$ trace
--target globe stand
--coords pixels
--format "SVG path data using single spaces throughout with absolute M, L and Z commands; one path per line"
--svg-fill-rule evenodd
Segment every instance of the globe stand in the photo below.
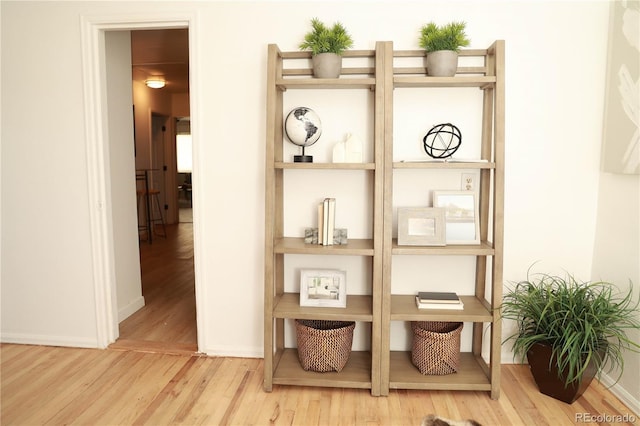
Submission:
M 300 155 L 294 155 L 294 160 L 292 160 L 296 163 L 312 163 L 314 158 L 310 155 L 305 155 L 305 148 L 306 147 L 302 146 L 302 154 Z

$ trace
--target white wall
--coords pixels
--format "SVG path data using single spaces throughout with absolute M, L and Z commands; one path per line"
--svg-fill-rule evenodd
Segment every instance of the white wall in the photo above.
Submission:
M 198 23 L 198 88 L 199 133 L 200 179 L 196 204 L 201 218 L 199 240 L 207 324 L 204 349 L 211 354 L 262 355 L 262 316 L 266 44 L 278 43 L 283 50 L 296 50 L 312 16 L 328 21 L 342 20 L 354 37 L 356 49 L 371 49 L 376 40 L 393 40 L 396 49 L 416 49 L 418 28 L 427 21 L 466 20 L 473 46 L 484 47 L 496 39 L 506 39 L 506 121 L 505 279 L 519 280 L 535 260 L 547 271 L 565 269 L 586 277 L 592 272 L 596 221 L 608 15 L 607 1 L 540 2 L 536 1 L 454 1 L 304 2 L 210 2 L 154 2 L 153 12 L 196 12 Z M 91 346 L 96 334 L 89 227 L 89 210 L 83 106 L 79 16 L 124 17 L 144 15 L 149 2 L 34 2 L 2 1 L 2 341 L 44 341 Z
M 639 287 L 640 277 L 640 176 L 602 173 L 600 178 L 597 223 L 594 248 L 592 280 L 597 281 L 601 280 L 616 283 L 625 293 L 631 284 L 633 286 L 635 298 L 640 297 Z M 620 380 L 618 388 L 622 389 L 619 395 L 636 413 L 640 415 L 640 382 L 638 378 L 640 374 L 640 354 L 627 352 L 624 359 L 626 373 Z M 640 342 L 640 330 L 630 330 L 629 337 L 632 341 Z M 616 370 L 610 377 L 614 380 L 619 376 Z M 640 320 L 640 312 L 636 313 Z
M 1 320 L 2 340 L 74 345 L 96 347 L 95 302 L 91 258 L 88 209 L 87 164 L 84 130 L 83 102 L 78 13 L 70 13 L 68 7 L 58 8 L 52 3 L 48 6 L 2 2 L 2 127 L 2 283 Z
M 144 306 L 139 256 L 138 221 L 136 206 L 136 189 L 134 153 L 133 118 L 131 111 L 132 100 L 131 53 L 131 36 L 129 31 L 113 31 L 105 33 L 105 45 L 107 70 L 109 142 L 109 155 L 111 183 L 111 193 L 114 255 L 114 261 L 118 322 L 122 321 Z

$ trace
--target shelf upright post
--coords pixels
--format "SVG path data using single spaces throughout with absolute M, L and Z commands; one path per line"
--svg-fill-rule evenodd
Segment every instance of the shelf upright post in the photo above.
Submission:
M 283 325 L 277 324 L 274 332 L 274 324 L 273 311 L 276 294 L 284 291 L 277 289 L 283 285 L 282 266 L 282 255 L 276 255 L 274 247 L 276 237 L 282 237 L 283 219 L 282 214 L 272 214 L 281 210 L 274 207 L 282 201 L 282 189 L 283 171 L 275 168 L 275 161 L 282 161 L 282 91 L 278 90 L 276 82 L 282 75 L 282 59 L 280 49 L 274 44 L 269 44 L 268 49 L 266 122 L 265 206 L 265 238 L 264 315 L 264 381 L 263 386 L 266 391 L 272 391 L 274 366 L 278 363 L 274 352 L 274 340 L 277 350 L 283 340 L 282 334 Z M 284 320 L 275 320 L 280 323 Z
M 375 160 L 374 239 L 374 257 L 373 286 L 372 290 L 374 315 L 372 329 L 372 394 L 376 396 L 388 395 L 389 387 L 388 373 L 389 369 L 388 344 L 388 317 L 383 316 L 389 313 L 389 294 L 384 287 L 386 280 L 384 275 L 389 268 L 385 268 L 385 242 L 384 235 L 386 231 L 385 221 L 387 217 L 386 197 L 387 177 L 386 169 L 391 163 L 387 156 L 387 141 L 391 133 L 389 127 L 389 116 L 392 107 L 390 94 L 393 86 L 393 44 L 389 41 L 380 41 L 376 43 L 375 74 L 375 141 L 374 150 Z
M 492 273 L 493 284 L 492 289 L 492 307 L 497 308 L 502 304 L 503 284 L 504 212 L 505 146 L 505 40 L 497 40 L 489 50 L 491 60 L 496 79 L 495 89 L 494 148 L 495 165 L 493 208 L 494 232 L 493 239 L 494 251 Z M 493 321 L 492 325 L 490 359 L 491 369 L 491 399 L 498 399 L 500 395 L 501 333 L 501 315 L 499 309 L 493 309 Z
M 393 66 L 394 59 L 393 42 L 389 41 L 384 43 L 384 61 L 381 67 L 377 68 L 377 74 L 381 74 L 383 86 L 379 90 L 379 95 L 382 99 L 384 107 L 382 111 L 384 117 L 377 117 L 376 123 L 380 122 L 384 128 L 380 130 L 384 136 L 384 143 L 381 151 L 382 157 L 382 164 L 378 166 L 383 178 L 383 190 L 382 217 L 384 228 L 382 232 L 382 283 L 381 317 L 382 323 L 380 329 L 380 378 L 381 395 L 388 395 L 390 386 L 390 335 L 391 291 L 392 235 L 393 211 L 392 205 L 393 177 L 393 104 L 394 77 Z

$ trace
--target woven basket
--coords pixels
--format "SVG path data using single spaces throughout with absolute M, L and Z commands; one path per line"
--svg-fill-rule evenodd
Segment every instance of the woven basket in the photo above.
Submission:
M 325 372 L 334 371 L 340 372 L 346 364 L 350 355 L 351 351 L 355 322 L 308 320 L 295 320 L 299 362 L 305 371 Z
M 412 322 L 411 325 L 413 332 L 412 355 L 412 364 L 417 367 L 422 374 L 429 375 L 442 375 L 451 374 L 457 372 L 460 360 L 460 337 L 463 326 L 463 323 L 457 322 Z

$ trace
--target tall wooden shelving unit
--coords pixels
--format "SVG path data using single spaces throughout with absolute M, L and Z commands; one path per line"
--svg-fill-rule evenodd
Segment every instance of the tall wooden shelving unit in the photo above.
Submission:
M 499 313 L 494 309 L 502 300 L 504 148 L 504 41 L 499 40 L 486 49 L 464 49 L 460 55 L 481 58 L 482 66 L 460 67 L 455 77 L 427 77 L 422 67 L 394 67 L 394 58 L 424 57 L 424 51 L 394 51 L 392 42 L 377 42 L 375 50 L 346 52 L 345 57 L 372 58 L 374 67 L 345 68 L 340 79 L 314 79 L 310 68 L 286 68 L 282 64 L 289 59 L 310 58 L 308 52 L 281 52 L 275 44 L 268 47 L 267 113 L 264 343 L 265 365 L 264 388 L 269 392 L 274 384 L 367 388 L 374 395 L 384 395 L 395 388 L 416 389 L 487 390 L 493 399 L 499 398 L 501 331 Z M 374 162 L 361 164 L 293 163 L 283 159 L 283 92 L 295 89 L 364 89 L 374 91 Z M 406 163 L 393 161 L 393 90 L 399 87 L 416 89 L 474 87 L 483 91 L 482 126 L 480 157 L 484 162 L 454 163 Z M 481 243 L 477 245 L 449 245 L 442 247 L 398 246 L 393 236 L 393 174 L 403 168 L 431 170 L 479 170 L 480 224 Z M 283 188 L 285 172 L 290 169 L 303 169 L 312 174 L 314 170 L 357 170 L 373 174 L 372 239 L 349 241 L 348 245 L 327 247 L 305 244 L 302 238 L 284 235 Z M 284 292 L 284 258 L 287 254 L 368 256 L 372 259 L 371 295 L 349 295 L 347 309 L 299 307 L 298 294 Z M 392 257 L 408 255 L 430 256 L 447 255 L 474 256 L 476 265 L 475 293 L 461 296 L 465 304 L 464 311 L 421 311 L 416 308 L 412 295 L 393 294 L 392 275 Z M 353 352 L 345 369 L 339 373 L 316 373 L 303 371 L 298 362 L 296 350 L 284 346 L 284 320 L 294 318 L 357 321 L 371 326 L 371 351 Z M 473 323 L 472 351 L 462 355 L 459 373 L 442 376 L 424 376 L 411 364 L 409 352 L 390 351 L 391 321 L 459 321 Z M 482 358 L 483 342 L 488 334 L 489 363 Z
M 493 399 L 498 399 L 500 392 L 501 327 L 499 313 L 494 307 L 500 306 L 502 298 L 504 150 L 504 41 L 496 41 L 487 49 L 470 49 L 461 51 L 461 57 L 475 57 L 482 65 L 471 67 L 459 67 L 455 77 L 425 77 L 423 68 L 396 67 L 386 72 L 393 72 L 393 88 L 410 88 L 424 92 L 427 101 L 429 88 L 478 88 L 483 91 L 482 102 L 482 133 L 480 142 L 480 162 L 448 163 L 393 161 L 393 97 L 386 98 L 385 190 L 384 245 L 382 315 L 382 394 L 387 393 L 390 388 L 460 390 L 489 390 Z M 393 211 L 393 179 L 395 171 L 409 168 L 419 170 L 479 170 L 480 245 L 447 245 L 442 247 L 410 246 L 399 246 L 392 236 Z M 417 310 L 414 300 L 414 295 L 393 294 L 392 263 L 393 256 L 471 256 L 475 258 L 475 293 L 461 296 L 465 306 L 463 311 L 432 310 Z M 472 351 L 461 355 L 461 364 L 457 373 L 443 376 L 423 375 L 412 365 L 410 352 L 390 351 L 390 321 L 449 321 L 473 323 Z M 424 51 L 393 51 L 394 58 L 423 58 Z M 482 356 L 485 324 L 489 326 L 489 363 L 485 362 Z M 421 182 L 422 187 L 430 186 L 426 180 Z
M 281 52 L 275 44 L 268 47 L 266 183 L 265 281 L 264 342 L 265 366 L 264 389 L 270 391 L 273 384 L 370 388 L 373 395 L 380 395 L 381 314 L 383 229 L 384 149 L 384 131 L 385 83 L 377 70 L 383 67 L 382 43 L 377 43 L 376 50 L 345 51 L 345 59 L 354 58 L 373 64 L 365 67 L 344 67 L 340 79 L 313 79 L 311 69 L 286 67 L 285 62 L 310 58 L 310 52 Z M 283 97 L 287 90 L 360 89 L 374 92 L 373 163 L 294 163 L 283 157 Z M 373 228 L 369 239 L 350 239 L 346 245 L 326 246 L 305 244 L 303 238 L 284 235 L 283 187 L 287 170 L 305 170 L 312 179 L 316 170 L 331 170 L 338 173 L 342 170 L 355 171 L 373 175 L 372 183 L 373 204 L 366 209 L 372 217 Z M 371 281 L 368 295 L 348 295 L 346 308 L 316 308 L 299 306 L 299 293 L 285 293 L 284 278 L 284 257 L 290 254 L 324 256 L 362 256 L 371 258 Z M 284 347 L 284 319 L 308 319 L 354 321 L 370 328 L 371 346 L 369 350 L 352 352 L 348 363 L 340 373 L 319 373 L 303 371 L 299 363 L 296 350 Z

